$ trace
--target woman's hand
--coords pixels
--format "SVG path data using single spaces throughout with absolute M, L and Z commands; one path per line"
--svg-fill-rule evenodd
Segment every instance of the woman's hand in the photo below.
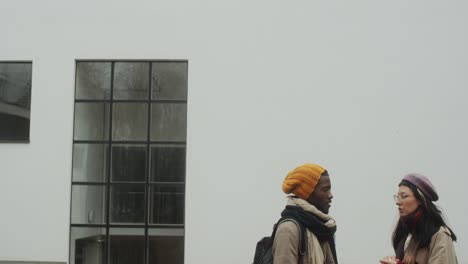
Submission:
M 381 264 L 395 264 L 402 263 L 394 256 L 387 256 L 383 258 L 380 261 Z

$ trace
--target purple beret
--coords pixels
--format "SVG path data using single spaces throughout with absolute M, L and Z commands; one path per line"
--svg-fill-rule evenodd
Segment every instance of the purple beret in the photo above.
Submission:
M 432 201 L 437 201 L 438 199 L 439 198 L 435 188 L 432 184 L 428 178 L 422 175 L 414 173 L 412 173 L 407 175 L 401 180 L 407 181 L 409 182 L 415 186 L 428 198 Z

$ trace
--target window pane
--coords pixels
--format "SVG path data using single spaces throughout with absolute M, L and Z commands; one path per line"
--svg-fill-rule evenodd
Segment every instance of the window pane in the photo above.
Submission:
M 150 223 L 159 224 L 184 224 L 184 201 L 185 197 L 184 192 L 185 186 L 182 184 L 173 184 L 169 185 L 155 185 L 150 187 Z
M 31 83 L 32 75 L 32 63 L 0 62 L 0 141 L 29 141 L 30 119 Z
M 112 181 L 130 181 L 134 182 L 137 181 L 144 182 L 146 173 L 146 159 L 147 161 L 146 146 L 144 145 L 114 145 L 112 148 Z
M 184 264 L 184 238 L 182 229 L 176 230 L 171 229 L 168 233 L 166 230 L 159 230 L 149 229 L 149 263 L 159 263 Z
M 149 73 L 149 63 L 137 62 L 126 62 L 124 63 L 115 63 L 114 76 L 114 89 L 113 93 L 114 99 L 148 99 Z
M 113 223 L 144 223 L 145 207 L 145 188 L 144 184 L 126 184 L 124 185 L 115 185 L 111 187 L 110 216 L 111 217 L 110 221 Z
M 185 146 L 175 145 L 152 145 L 151 150 L 151 181 L 156 182 L 184 182 L 185 180 L 186 149 Z
M 106 164 L 107 158 L 107 145 L 103 144 L 74 144 L 73 149 L 73 181 L 82 182 L 101 182 L 105 181 L 107 168 Z
M 152 99 L 164 99 L 183 100 L 187 99 L 187 62 L 156 62 L 152 64 Z
M 23 109 L 28 110 L 30 109 L 31 89 L 32 69 L 32 63 L 24 63 L 0 62 L 0 101 L 12 105 L 17 106 Z
M 27 118 L 13 114 L 10 110 L 5 108 L 10 108 L 9 106 L 4 104 L 0 100 L 0 141 L 17 142 L 25 142 L 29 141 L 30 127 L 30 121 L 29 117 Z M 15 107 L 12 107 L 16 109 L 11 111 L 16 113 L 23 112 L 29 115 L 29 111 L 25 112 Z
M 75 103 L 75 114 L 74 137 L 75 140 L 107 140 L 109 133 L 109 103 Z
M 187 109 L 186 104 L 157 103 L 156 103 L 152 103 L 151 132 L 151 140 L 166 141 L 186 141 L 186 113 Z
M 146 103 L 115 103 L 113 106 L 113 116 L 112 123 L 113 121 L 112 138 L 114 140 L 147 140 L 147 123 L 148 107 Z
M 100 224 L 105 222 L 105 186 L 74 185 L 72 187 L 72 201 L 71 224 Z
M 112 228 L 109 230 L 110 234 L 110 264 L 143 264 L 145 257 L 145 242 L 144 229 L 124 228 Z
M 76 67 L 76 99 L 110 99 L 111 72 L 111 62 L 77 62 Z
M 104 264 L 106 255 L 106 232 L 105 228 L 82 228 L 72 227 L 71 230 L 70 253 L 70 264 Z

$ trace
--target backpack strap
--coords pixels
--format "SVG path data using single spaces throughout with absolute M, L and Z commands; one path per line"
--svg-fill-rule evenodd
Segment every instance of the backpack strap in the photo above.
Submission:
M 278 226 L 282 223 L 289 221 L 295 223 L 298 228 L 299 232 L 299 246 L 298 251 L 299 259 L 298 257 L 299 262 L 297 263 L 302 264 L 302 258 L 306 253 L 307 249 L 306 244 L 307 246 L 307 235 L 306 228 L 296 219 L 288 217 L 289 218 L 280 218 L 278 222 L 274 225 L 273 231 L 271 237 L 273 242 L 275 237 Z

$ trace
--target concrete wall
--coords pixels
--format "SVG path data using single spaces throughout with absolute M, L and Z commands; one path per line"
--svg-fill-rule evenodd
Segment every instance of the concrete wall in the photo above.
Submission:
M 390 235 L 398 214 L 392 198 L 399 180 L 406 172 L 419 172 L 428 175 L 437 187 L 441 197 L 439 203 L 460 241 L 456 244 L 460 263 L 468 263 L 467 242 L 467 205 L 462 198 L 467 184 L 468 128 L 466 117 L 468 110 L 468 60 L 467 1 L 341 1 L 335 2 L 301 1 L 111 1 L 103 2 L 46 0 L 42 1 L 6 0 L 1 2 L 0 31 L 0 60 L 33 60 L 30 144 L 0 144 L 0 207 L 3 211 L 0 220 L 0 260 L 47 261 L 68 261 L 75 59 L 185 59 L 189 60 L 186 225 L 185 259 L 187 264 L 216 263 L 249 263 L 253 257 L 255 243 L 270 230 L 285 202 L 280 186 L 283 178 L 290 169 L 303 162 L 319 162 L 330 170 L 335 198 L 330 212 L 338 221 L 337 246 L 340 263 L 376 263 L 381 256 L 391 254 Z

